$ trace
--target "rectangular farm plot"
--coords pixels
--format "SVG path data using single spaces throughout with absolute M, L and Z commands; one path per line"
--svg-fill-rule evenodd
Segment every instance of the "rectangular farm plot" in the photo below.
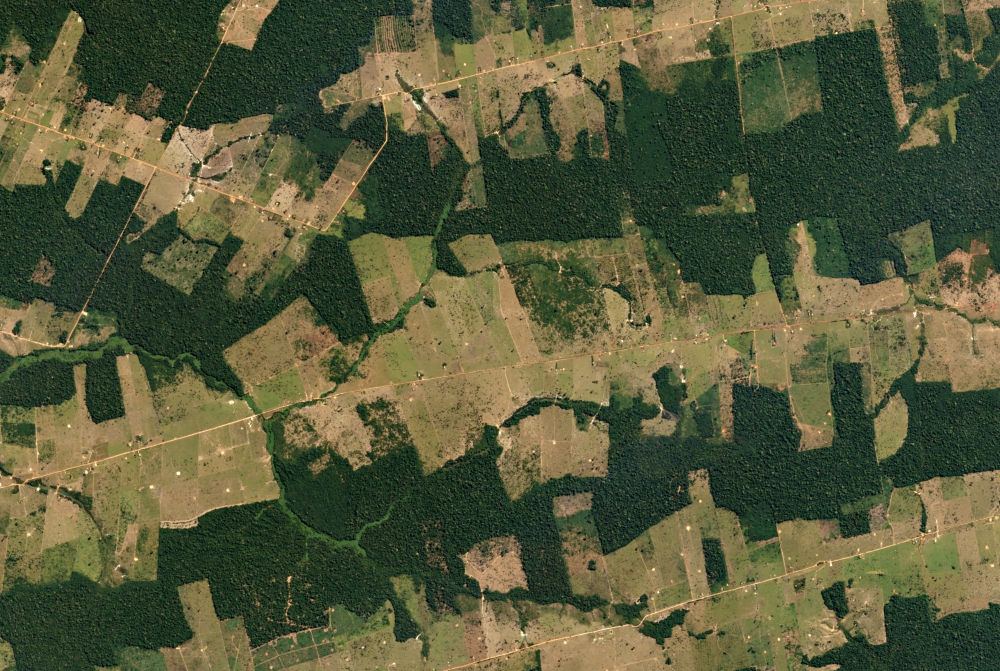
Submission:
M 578 426 L 573 411 L 552 405 L 541 409 L 539 414 L 522 419 L 516 426 L 501 428 L 500 441 L 505 453 L 499 460 L 501 475 L 512 498 L 526 489 L 520 483 L 525 479 L 543 482 L 569 475 L 581 477 L 602 477 L 606 475 L 609 443 L 605 424 L 594 422 L 582 428 Z
M 143 269 L 186 294 L 190 295 L 196 282 L 200 279 L 218 248 L 207 243 L 193 242 L 182 236 L 180 236 L 160 254 L 146 253 L 142 263 Z
M 850 4 L 849 0 L 816 0 L 808 5 L 812 10 L 813 28 L 817 36 L 848 32 L 852 31 Z
M 815 37 L 812 25 L 812 11 L 810 3 L 799 3 L 782 6 L 772 7 L 771 16 L 771 21 L 773 28 L 775 41 L 779 47 L 800 42 L 811 42 Z
M 820 521 L 794 520 L 794 521 L 779 523 L 778 528 L 786 569 L 790 572 L 813 566 L 820 562 L 838 560 L 843 557 L 874 551 L 891 544 L 896 540 L 891 529 L 881 529 L 865 535 L 845 538 L 841 537 L 836 523 L 832 521 Z
M 563 356 L 603 350 L 611 348 L 611 337 L 608 331 L 608 316 L 601 279 L 601 270 L 596 257 L 606 255 L 606 251 L 594 247 L 594 241 L 583 240 L 571 243 L 508 243 L 500 246 L 500 251 L 520 305 L 525 309 L 535 341 L 545 355 Z
M 778 50 L 782 75 L 791 116 L 793 119 L 802 114 L 821 111 L 822 108 L 818 69 L 815 50 L 812 42 L 802 42 L 784 47 Z M 799 5 L 807 10 L 809 5 Z
M 785 351 L 787 333 L 783 328 L 769 332 L 755 332 L 755 343 L 754 350 L 756 354 L 757 377 L 760 384 L 782 388 L 786 388 L 789 383 L 789 374 Z
M 418 374 L 428 377 L 434 377 L 445 374 L 454 374 L 461 371 L 457 350 L 453 344 L 446 320 L 445 310 L 436 307 L 432 308 L 423 302 L 413 305 L 405 319 L 403 331 L 383 336 L 380 340 L 388 339 L 392 346 L 386 349 L 387 353 L 401 347 L 401 355 L 408 362 L 407 366 L 393 372 L 393 382 L 410 381 L 417 378 Z
M 872 380 L 872 404 L 878 403 L 896 379 L 908 370 L 917 358 L 920 345 L 917 338 L 909 335 L 919 333 L 916 329 L 918 322 L 913 316 L 885 316 L 873 321 L 869 326 L 870 357 Z
M 502 263 L 499 251 L 496 246 L 491 235 L 468 235 L 448 244 L 467 272 L 474 273 L 489 268 L 497 267 Z
M 949 533 L 923 541 L 921 551 L 924 561 L 924 586 L 938 608 L 946 612 L 955 612 L 963 610 L 962 603 L 967 600 L 968 596 L 962 575 L 961 564 L 957 542 L 956 533 Z
M 936 262 L 933 237 L 929 220 L 905 230 L 890 234 L 890 240 L 903 253 L 906 264 L 906 274 L 911 275 L 918 274 L 934 266 Z
M 223 427 L 195 436 L 162 445 L 162 484 L 160 496 L 161 524 L 165 526 L 183 526 L 206 512 L 218 508 L 274 499 L 278 496 L 278 488 L 271 471 L 270 458 L 266 449 L 266 438 L 258 419 L 251 418 L 241 423 Z
M 161 171 L 155 171 L 136 210 L 136 214 L 148 223 L 154 223 L 180 205 L 190 186 L 190 182 L 183 178 Z
M 303 380 L 298 368 L 292 368 L 260 384 L 254 389 L 253 396 L 261 411 L 266 411 L 306 399 L 306 394 Z
M 35 475 L 80 465 L 125 451 L 132 440 L 129 430 L 127 418 L 123 417 L 96 424 L 92 420 L 85 404 L 85 366 L 74 366 L 74 375 L 76 386 L 76 396 L 58 406 L 45 406 L 34 409 L 36 448 L 38 463 L 33 466 Z
M 243 243 L 228 265 L 226 270 L 234 276 L 229 279 L 228 289 L 236 297 L 240 297 L 247 293 L 261 290 L 271 276 L 283 270 L 286 257 L 282 252 L 296 244 L 296 237 L 290 238 L 285 234 L 291 232 L 287 220 L 268 212 L 246 209 L 236 219 L 231 230 L 233 235 L 242 239 Z
M 421 238 L 394 239 L 375 234 L 368 234 L 350 242 L 351 250 L 366 299 L 374 321 L 385 321 L 394 317 L 402 305 L 418 292 L 424 274 Z M 411 252 L 417 252 L 420 269 L 419 274 Z
M 192 639 L 178 648 L 164 651 L 167 657 L 175 664 L 179 661 L 182 668 L 230 669 L 225 641 L 220 622 L 217 617 L 208 581 L 201 581 L 179 587 L 178 590 L 185 617 L 194 635 Z
M 131 355 L 117 357 L 119 377 L 122 387 L 123 399 L 129 431 L 128 435 L 130 442 L 138 437 L 148 441 L 158 435 L 158 424 L 155 410 L 153 406 L 152 394 L 146 373 L 137 356 Z
M 417 381 L 396 387 L 398 396 L 426 472 L 435 470 L 451 459 L 459 457 L 481 438 L 484 424 L 498 426 L 515 410 L 502 369 L 472 373 L 448 378 Z
M 800 440 L 800 450 L 804 450 L 828 447 L 833 444 L 835 423 L 832 414 L 832 406 L 830 396 L 830 386 L 826 383 L 812 384 L 793 385 L 790 389 L 790 399 L 793 412 L 802 434 Z
M 278 187 L 285 172 L 291 162 L 294 139 L 290 136 L 285 135 L 276 140 L 267 158 L 259 180 L 252 190 L 251 197 L 258 205 L 267 206 Z
M 190 435 L 205 429 L 215 427 L 251 416 L 253 413 L 244 401 L 237 400 L 231 392 L 224 393 L 208 389 L 194 371 L 185 366 L 177 372 L 174 378 L 153 390 L 153 405 L 157 415 L 159 427 L 165 440 L 181 436 Z
M 749 54 L 739 62 L 739 72 L 741 83 L 741 95 L 745 129 L 747 133 L 777 130 L 791 119 L 790 105 L 786 96 L 784 77 L 777 53 L 773 48 Z
M 320 356 L 337 344 L 336 336 L 322 323 L 319 316 L 306 298 L 300 297 L 272 320 L 225 350 L 225 358 L 243 382 L 253 388 L 260 387 L 283 373 L 289 373 L 302 363 Z M 274 382 L 264 394 L 279 394 L 279 388 L 286 388 L 279 382 Z M 298 384 L 301 392 L 302 381 L 300 377 Z M 285 382 L 291 383 L 291 374 Z
M 518 351 L 502 313 L 501 306 L 501 290 L 497 273 L 486 272 L 463 278 L 454 278 L 442 273 L 435 274 L 429 285 L 437 305 L 424 312 L 428 319 L 441 319 L 447 330 L 448 337 L 463 370 L 473 370 L 513 365 L 520 362 Z
M 241 202 L 230 202 L 228 197 L 195 186 L 192 199 L 181 206 L 178 211 L 178 226 L 194 240 L 206 240 L 215 244 L 221 244 L 232 227 L 247 213 L 249 206 Z
M 746 54 L 775 48 L 774 38 L 769 18 L 769 13 L 765 11 L 753 11 L 734 15 L 732 19 L 735 38 L 735 50 L 738 55 Z
M 376 234 L 369 234 L 350 242 L 350 246 L 364 294 L 374 321 L 379 322 L 391 319 L 399 309 L 390 258 L 382 237 Z
M 562 515 L 556 510 L 556 523 L 559 528 L 562 541 L 563 556 L 569 573 L 571 588 L 575 594 L 596 595 L 609 600 L 612 598 L 605 559 L 601 552 L 600 543 L 590 510 L 586 509 Z M 591 505 L 588 498 L 585 505 Z

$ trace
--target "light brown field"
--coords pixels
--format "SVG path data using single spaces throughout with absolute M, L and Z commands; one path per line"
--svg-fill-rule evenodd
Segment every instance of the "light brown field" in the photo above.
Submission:
M 491 539 L 478 543 L 467 553 L 460 556 L 465 565 L 465 574 L 477 580 L 482 589 L 501 593 L 505 593 L 516 587 L 527 589 L 528 585 L 521 563 L 521 547 L 514 535 Z
M 553 502 L 553 509 L 556 517 L 568 517 L 580 512 L 591 509 L 593 496 L 592 492 L 584 492 L 579 494 L 554 497 Z
M 884 311 L 899 307 L 907 300 L 908 294 L 903 280 L 897 277 L 874 284 L 862 286 L 857 280 L 819 277 L 815 273 L 805 226 L 800 223 L 796 228 L 794 238 L 801 248 L 795 266 L 794 274 L 802 308 L 801 314 L 796 312 L 795 319 L 840 319 L 861 313 L 871 313 Z
M 219 19 L 219 26 L 222 30 L 223 42 L 246 49 L 251 50 L 255 43 L 257 35 L 263 23 L 277 4 L 277 0 L 234 0 L 223 9 Z

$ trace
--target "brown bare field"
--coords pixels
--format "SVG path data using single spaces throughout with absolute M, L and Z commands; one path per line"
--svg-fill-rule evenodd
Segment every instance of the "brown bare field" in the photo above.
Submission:
M 355 409 L 359 402 L 369 403 L 377 399 L 387 399 L 399 409 L 399 403 L 393 388 L 388 386 L 360 393 L 340 395 L 326 399 L 318 403 L 294 409 L 285 422 L 285 433 L 289 446 L 303 450 L 325 445 L 333 447 L 339 455 L 347 459 L 354 469 L 372 462 L 369 456 L 371 449 L 371 432 L 361 421 Z
M 579 494 L 555 497 L 553 500 L 553 509 L 556 517 L 569 517 L 579 512 L 591 509 L 593 496 L 592 492 L 584 492 Z
M 478 543 L 467 553 L 460 556 L 465 565 L 465 573 L 479 582 L 480 588 L 502 593 L 506 593 L 517 587 L 527 589 L 528 585 L 521 563 L 521 547 L 514 535 L 491 539 Z
M 922 360 L 919 370 L 920 379 L 929 380 L 937 379 L 949 381 L 956 392 L 1000 387 L 1000 329 L 988 323 L 974 324 L 954 313 L 941 311 L 926 313 L 923 318 L 923 328 L 927 343 L 926 351 L 927 363 Z
M 461 456 L 481 437 L 484 424 L 498 425 L 515 410 L 502 370 L 492 370 L 449 378 L 416 382 L 398 386 L 397 392 L 400 397 L 404 415 L 407 419 L 426 472 L 434 471 L 449 460 Z
M 882 53 L 885 74 L 898 128 L 902 129 L 909 121 L 910 111 L 904 102 L 900 70 L 896 50 L 896 42 L 894 38 L 892 26 L 887 25 L 881 27 L 878 31 L 880 49 Z M 900 148 L 908 148 L 909 141 Z M 936 140 L 927 144 L 937 144 Z M 910 146 L 922 146 L 919 144 L 914 144 Z M 932 133 L 936 139 L 936 134 Z
M 260 384 L 287 370 L 322 355 L 338 342 L 326 325 L 321 324 L 316 312 L 304 297 L 300 297 L 271 321 L 228 348 L 224 353 L 227 360 L 241 379 L 252 387 Z
M 940 293 L 941 299 L 946 305 L 955 307 L 975 318 L 982 317 L 981 313 L 995 312 L 997 303 L 1000 303 L 1000 275 L 990 268 L 986 270 L 985 277 L 974 280 L 970 272 L 976 256 L 987 253 L 988 249 L 983 245 L 974 250 L 979 254 L 970 254 L 959 248 L 938 262 L 938 273 L 942 280 Z M 947 282 L 943 282 L 950 274 L 953 278 Z
M 846 590 L 849 613 L 843 625 L 854 635 L 863 635 L 873 645 L 880 645 L 886 643 L 887 637 L 885 626 L 883 594 L 881 588 L 855 588 Z
M 277 4 L 277 0 L 234 0 L 222 10 L 219 21 L 223 43 L 230 44 L 249 50 L 253 48 L 258 33 L 263 23 Z
M 801 222 L 796 228 L 795 238 L 801 248 L 795 264 L 794 274 L 802 308 L 795 316 L 796 321 L 805 318 L 812 320 L 829 319 L 841 319 L 856 315 L 891 310 L 906 302 L 908 295 L 904 281 L 898 277 L 874 284 L 862 286 L 857 280 L 820 277 L 815 274 L 805 226 Z

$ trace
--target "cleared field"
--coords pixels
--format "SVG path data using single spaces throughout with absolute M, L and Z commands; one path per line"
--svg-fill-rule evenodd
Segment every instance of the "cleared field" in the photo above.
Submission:
M 338 343 L 336 337 L 324 323 L 305 297 L 300 297 L 271 321 L 228 348 L 224 353 L 227 361 L 240 378 L 252 389 L 263 386 L 283 373 L 291 373 L 294 369 L 322 356 Z M 332 386 L 327 380 L 327 388 Z
M 604 477 L 607 473 L 609 443 L 606 426 L 602 423 L 593 422 L 581 429 L 577 424 L 572 410 L 550 406 L 542 409 L 538 415 L 526 418 L 513 428 L 501 428 L 499 440 L 505 451 L 498 460 L 501 476 L 510 495 L 515 498 L 529 489 L 531 485 L 568 475 L 583 477 Z
M 514 536 L 491 539 L 478 543 L 467 553 L 460 556 L 465 565 L 466 575 L 476 579 L 482 589 L 501 593 L 505 593 L 517 587 L 527 589 L 528 585 L 521 563 L 521 547 Z
M 829 319 L 843 319 L 853 315 L 890 310 L 904 304 L 908 297 L 903 280 L 899 278 L 892 278 L 879 283 L 861 286 L 856 280 L 822 277 L 815 273 L 806 226 L 800 224 L 793 228 L 791 237 L 801 246 L 795 266 L 794 276 L 804 314 L 810 314 L 810 320 Z M 799 319 L 799 312 L 794 317 Z

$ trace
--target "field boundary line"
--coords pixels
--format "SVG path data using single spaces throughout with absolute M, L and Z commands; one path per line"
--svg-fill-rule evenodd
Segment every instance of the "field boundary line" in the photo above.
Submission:
M 75 136 L 35 121 L 0 110 L 1 114 L 11 119 L 32 125 L 49 132 L 55 133 L 63 137 L 105 150 L 116 155 L 156 169 L 164 173 L 181 179 L 206 189 L 245 203 L 261 211 L 271 213 L 293 222 L 300 223 L 322 230 L 322 228 L 311 222 L 260 205 L 251 199 L 219 189 L 189 176 L 179 174 L 115 150 L 98 142 Z M 731 20 L 737 16 L 769 10 L 766 5 L 756 9 L 678 26 L 657 29 L 623 38 L 575 48 L 555 54 L 516 62 L 484 70 L 473 75 L 429 83 L 419 87 L 423 89 L 461 82 L 467 79 L 538 62 L 544 62 L 568 54 L 579 53 L 650 36 L 716 22 L 727 18 Z M 178 128 L 183 124 L 189 109 L 202 84 L 207 77 L 223 44 L 221 40 L 206 72 L 185 109 L 185 114 Z M 387 96 L 405 92 L 401 90 L 387 94 L 378 94 L 360 97 L 340 104 L 348 104 L 385 98 Z M 784 6 L 815 3 L 821 0 L 799 0 L 795 2 L 786 2 Z M 226 34 L 235 20 L 235 11 L 234 16 L 226 30 Z M 381 147 L 376 154 L 376 158 L 382 150 Z M 383 112 L 387 114 L 383 102 Z M 370 164 L 363 175 L 367 174 Z
M 814 565 L 791 571 L 783 574 L 702 596 L 696 597 L 650 612 L 643 617 L 638 624 L 626 624 L 602 627 L 598 629 L 557 637 L 536 643 L 505 653 L 501 653 L 463 664 L 443 669 L 442 671 L 456 671 L 546 646 L 554 643 L 584 636 L 592 636 L 608 631 L 612 631 L 629 627 L 637 629 L 652 618 L 698 602 L 766 584 L 824 568 L 862 556 L 872 554 L 908 543 L 915 543 L 923 539 L 937 537 L 954 529 L 971 526 L 984 521 L 992 521 L 996 516 L 990 515 L 951 525 L 932 532 L 922 532 L 917 535 L 873 549 L 819 562 Z
M 326 395 L 318 398 L 298 400 L 282 404 L 261 412 L 254 412 L 246 417 L 216 425 L 188 434 L 164 440 L 106 457 L 72 466 L 43 473 L 26 476 L 22 474 L 17 476 L 25 482 L 32 481 L 87 467 L 124 456 L 129 456 L 156 447 L 193 437 L 242 422 L 267 419 L 270 415 L 295 406 L 314 403 L 347 394 L 355 394 L 391 386 L 398 387 L 426 382 L 434 382 L 462 376 L 547 364 L 618 353 L 671 344 L 696 344 L 700 341 L 708 342 L 713 338 L 750 332 L 755 333 L 815 324 L 834 323 L 857 317 L 856 315 L 837 319 L 795 323 L 788 326 L 779 326 L 771 328 L 744 329 L 722 332 L 686 339 L 666 340 L 603 351 L 558 358 L 526 362 L 510 365 L 466 371 L 402 382 L 390 382 L 383 384 L 353 388 L 341 391 L 334 390 Z M 910 313 L 914 310 L 899 310 L 882 313 L 878 316 L 890 316 Z M 0 484 L 0 490 L 19 484 L 15 482 L 10 484 Z
M 183 117 L 177 125 L 178 127 L 182 126 L 188 116 L 189 110 L 200 90 L 201 86 L 207 78 L 212 67 L 223 45 L 230 29 L 234 24 L 240 10 L 246 0 L 238 0 L 231 19 L 219 41 L 219 45 L 212 56 L 204 74 L 196 87 L 190 99 L 185 108 Z
M 789 116 L 789 124 L 793 118 L 788 93 L 787 85 L 783 70 L 780 52 L 773 26 L 772 18 L 769 16 L 767 20 L 770 30 L 774 47 L 775 55 L 778 66 L 779 72 L 783 86 L 784 95 Z
M 64 347 L 68 348 L 74 334 L 95 292 L 98 285 L 122 239 L 126 232 L 131 221 L 139 207 L 146 192 L 156 173 L 155 167 L 146 182 L 121 231 L 99 274 L 94 283 L 89 294 L 82 307 L 71 329 L 69 330 Z
M 533 58 L 483 70 L 474 74 L 424 84 L 414 88 L 426 89 L 460 82 L 471 78 L 538 62 L 544 62 L 567 55 L 601 48 L 672 31 L 677 31 L 695 26 L 711 24 L 744 15 L 760 12 L 770 12 L 770 6 L 763 4 L 756 9 L 689 23 L 682 25 L 656 29 L 618 39 L 603 41 L 598 44 L 578 47 L 546 56 Z M 338 104 L 350 104 L 405 92 L 401 90 L 387 94 L 379 93 L 369 96 L 364 96 L 348 100 Z M 796 0 L 796 1 L 781 3 L 781 7 L 788 7 L 797 5 L 817 3 L 823 0 Z M 735 60 L 735 38 L 733 55 Z
M 375 162 L 382 151 L 387 146 L 389 139 L 389 120 L 384 97 L 381 97 L 381 105 L 385 122 L 385 139 L 356 181 L 352 180 L 352 188 L 330 219 L 330 223 L 320 230 L 327 230 L 334 222 L 348 202 L 356 189 L 361 183 Z

